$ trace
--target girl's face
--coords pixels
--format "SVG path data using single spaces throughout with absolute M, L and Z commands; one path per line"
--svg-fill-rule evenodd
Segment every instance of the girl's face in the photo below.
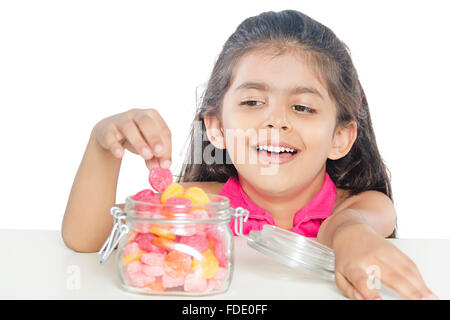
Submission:
M 234 69 L 230 85 L 223 99 L 222 120 L 209 121 L 205 119 L 206 128 L 219 129 L 223 134 L 223 147 L 227 149 L 231 159 L 239 174 L 239 178 L 244 179 L 259 190 L 280 196 L 296 193 L 307 185 L 319 173 L 324 170 L 327 158 L 335 159 L 340 157 L 335 146 L 343 140 L 333 136 L 336 116 L 336 108 L 317 75 L 308 65 L 304 57 L 297 52 L 287 52 L 278 56 L 262 51 L 254 51 L 241 57 Z M 290 160 L 281 164 L 275 160 L 271 162 L 266 157 L 268 152 L 256 150 L 258 145 L 288 145 L 298 151 L 293 155 L 279 155 L 277 159 L 286 158 Z M 212 131 L 208 130 L 209 137 Z

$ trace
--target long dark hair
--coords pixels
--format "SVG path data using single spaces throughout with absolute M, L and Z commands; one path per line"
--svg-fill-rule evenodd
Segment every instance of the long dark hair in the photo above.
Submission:
M 237 170 L 231 162 L 227 151 L 213 148 L 212 156 L 220 160 L 213 163 L 193 163 L 195 138 L 202 140 L 202 154 L 206 147 L 211 148 L 210 142 L 202 138 L 205 134 L 206 128 L 203 122 L 204 115 L 211 114 L 220 117 L 223 98 L 229 86 L 233 69 L 239 59 L 243 54 L 270 46 L 280 48 L 280 52 L 293 45 L 303 49 L 327 86 L 329 95 L 334 99 L 337 109 L 335 131 L 340 125 L 344 126 L 354 119 L 357 124 L 357 138 L 348 154 L 344 157 L 337 160 L 327 159 L 326 170 L 336 187 L 348 190 L 350 195 L 355 195 L 367 190 L 376 190 L 384 193 L 393 201 L 390 178 L 390 174 L 379 153 L 371 120 L 366 96 L 361 85 L 348 48 L 330 29 L 302 13 L 294 10 L 286 10 L 279 12 L 268 11 L 244 20 L 226 42 L 215 64 L 195 116 L 193 123 L 201 123 L 201 137 L 195 135 L 194 124 L 191 129 L 189 152 L 178 177 L 178 182 L 197 181 L 211 181 L 224 182 L 231 177 L 237 177 Z M 396 226 L 389 238 L 396 238 Z

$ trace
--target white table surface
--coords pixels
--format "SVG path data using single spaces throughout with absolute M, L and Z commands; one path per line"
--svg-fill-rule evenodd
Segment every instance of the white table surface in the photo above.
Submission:
M 201 299 L 235 299 L 240 300 L 257 299 L 347 299 L 340 292 L 334 282 L 312 278 L 298 271 L 280 264 L 249 247 L 244 239 L 235 237 L 235 268 L 232 282 L 229 290 L 223 294 L 199 297 L 139 295 L 127 292 L 121 288 L 115 262 L 115 251 L 104 265 L 99 264 L 97 253 L 77 253 L 66 247 L 58 230 L 16 230 L 0 229 L 0 248 L 1 252 L 0 275 L 0 299 Z M 390 241 L 411 258 L 417 265 L 425 281 L 431 290 L 435 292 L 440 299 L 450 299 L 450 239 L 395 239 Z M 383 286 L 379 291 L 383 299 L 402 299 L 392 290 Z M 78 277 L 79 281 L 74 281 L 74 276 Z

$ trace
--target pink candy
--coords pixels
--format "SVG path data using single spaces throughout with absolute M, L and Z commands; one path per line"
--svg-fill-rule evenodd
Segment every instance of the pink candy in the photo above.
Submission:
M 141 251 L 141 250 L 139 246 L 136 242 L 131 242 L 127 244 L 122 254 L 123 257 L 125 257 L 130 254 L 133 253 Z
M 181 286 L 183 285 L 185 281 L 185 277 L 176 278 L 172 277 L 165 273 L 164 273 L 162 277 L 162 283 L 165 288 L 171 288 Z
M 228 261 L 226 251 L 226 247 L 223 241 L 218 241 L 220 242 L 216 242 L 215 246 L 214 253 L 221 267 L 225 267 L 226 266 Z
M 164 274 L 164 270 L 163 267 L 159 266 L 154 266 L 142 265 L 142 270 L 144 274 L 155 277 L 160 276 Z
M 163 267 L 164 263 L 165 254 L 161 253 L 157 253 L 151 252 L 149 253 L 143 254 L 140 259 L 144 264 L 151 266 L 158 266 Z
M 187 292 L 203 292 L 207 290 L 208 285 L 208 281 L 205 279 L 203 279 L 195 273 L 190 273 L 186 276 L 184 284 L 184 290 Z
M 204 237 L 200 235 L 194 235 L 192 236 L 180 236 L 179 244 L 180 243 L 181 243 L 191 247 L 202 253 L 208 249 L 208 240 Z
M 159 167 L 154 167 L 150 170 L 149 177 L 149 182 L 152 187 L 158 192 L 163 192 L 173 181 L 173 176 L 170 170 Z
M 150 252 L 163 253 L 165 252 L 165 250 L 153 244 L 152 241 L 155 236 L 151 233 L 141 233 L 135 238 L 135 242 L 139 244 L 140 249 Z
M 142 288 L 143 287 L 154 282 L 155 280 L 155 276 L 149 275 L 148 275 L 142 271 L 142 264 L 138 261 L 134 261 L 129 264 L 125 267 L 126 275 L 131 285 Z

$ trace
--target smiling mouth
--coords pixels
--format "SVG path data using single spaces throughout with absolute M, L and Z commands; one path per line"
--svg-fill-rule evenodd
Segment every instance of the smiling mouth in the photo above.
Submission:
M 295 158 L 300 152 L 300 150 L 293 149 L 289 148 L 279 148 L 273 147 L 273 148 L 262 146 L 257 146 L 253 148 L 257 153 L 260 160 L 264 163 L 279 164 L 283 164 L 288 162 Z

